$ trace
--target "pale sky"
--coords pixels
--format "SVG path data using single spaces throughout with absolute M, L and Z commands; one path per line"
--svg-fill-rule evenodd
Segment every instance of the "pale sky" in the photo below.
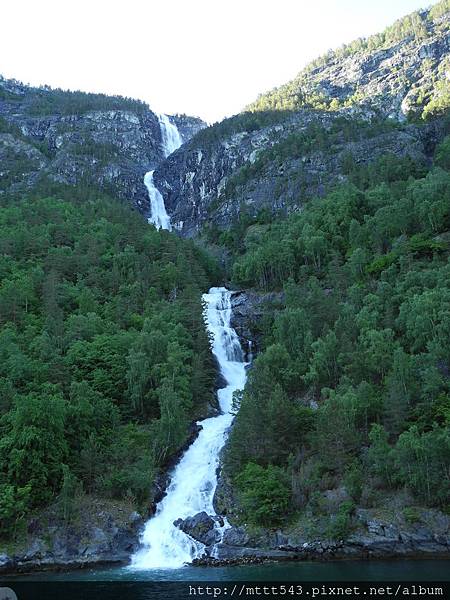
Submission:
M 0 74 L 34 85 L 45 84 L 66 89 L 78 89 L 135 97 L 147 101 L 153 110 L 170 114 L 178 112 L 199 116 L 210 122 L 238 112 L 259 94 L 291 79 L 312 59 L 341 44 L 379 31 L 403 15 L 429 4 L 426 0 L 2 0 L 0 10 L 1 25 L 0 46 Z

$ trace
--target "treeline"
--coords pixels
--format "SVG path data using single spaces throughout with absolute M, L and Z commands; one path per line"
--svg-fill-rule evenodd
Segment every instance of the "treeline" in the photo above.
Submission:
M 24 103 L 26 113 L 32 116 L 44 116 L 53 114 L 66 115 L 82 114 L 91 111 L 127 110 L 140 114 L 149 110 L 148 104 L 140 100 L 118 95 L 108 95 L 101 93 L 94 93 L 79 91 L 64 90 L 59 88 L 52 88 L 47 85 L 39 87 L 26 87 L 21 82 L 14 80 L 6 80 L 0 77 L 0 101 Z M 6 89 L 8 85 L 12 86 L 13 91 Z M 26 89 L 26 95 L 21 91 Z
M 211 145 L 224 139 L 225 138 L 238 133 L 255 131 L 265 127 L 286 121 L 291 114 L 290 110 L 281 111 L 267 110 L 262 110 L 258 112 L 243 112 L 223 120 L 199 131 L 194 137 L 191 142 L 192 146 L 197 146 Z
M 153 478 L 187 439 L 190 421 L 203 413 L 212 397 L 215 374 L 202 317 L 201 294 L 218 276 L 215 262 L 192 243 L 148 226 L 136 212 L 91 189 L 85 196 L 80 188 L 66 188 L 50 198 L 38 192 L 19 199 L 3 198 L 0 221 L 0 534 L 11 535 L 21 520 L 44 505 L 65 503 L 80 494 L 93 494 L 110 498 L 129 498 L 135 505 L 149 506 Z
M 449 0 L 441 0 L 428 11 L 416 11 L 399 19 L 389 26 L 382 32 L 372 35 L 367 38 L 359 38 L 348 44 L 344 44 L 335 50 L 330 50 L 322 56 L 312 61 L 307 68 L 311 71 L 318 68 L 322 68 L 333 61 L 348 57 L 363 51 L 373 51 L 388 45 L 392 45 L 408 38 L 412 38 L 418 40 L 424 40 L 430 35 L 429 26 L 432 22 L 437 20 L 450 11 L 450 4 Z
M 312 519 L 328 518 L 328 530 L 320 532 L 338 539 L 348 534 L 354 506 L 382 507 L 389 495 L 401 489 L 407 491 L 405 516 L 415 514 L 408 504 L 448 508 L 450 500 L 450 241 L 450 136 L 436 148 L 433 168 L 428 171 L 413 161 L 388 154 L 366 168 L 349 162 L 346 170 L 349 180 L 323 198 L 309 202 L 301 213 L 270 221 L 265 214 L 261 222 L 226 238 L 238 254 L 232 272 L 234 286 L 279 292 L 280 306 L 262 320 L 264 350 L 254 362 L 230 439 L 225 465 L 237 490 L 244 522 L 274 526 L 306 514 Z M 342 490 L 345 501 L 337 513 L 329 515 L 326 490 Z

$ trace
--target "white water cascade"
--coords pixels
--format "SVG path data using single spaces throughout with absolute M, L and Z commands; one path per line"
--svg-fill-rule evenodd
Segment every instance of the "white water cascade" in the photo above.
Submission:
M 154 171 L 150 171 L 145 174 L 144 179 L 144 183 L 147 188 L 150 201 L 151 216 L 148 218 L 148 222 L 154 225 L 158 229 L 162 229 L 171 230 L 170 218 L 166 210 L 163 197 L 155 185 L 153 178 Z
M 164 229 L 171 230 L 170 216 L 167 213 L 162 195 L 155 185 L 153 176 L 154 170 L 146 173 L 144 179 L 144 183 L 147 188 L 150 201 L 151 215 L 147 221 L 153 224 L 158 229 Z M 167 157 L 182 145 L 182 138 L 175 124 L 171 122 L 168 116 L 164 114 L 159 114 L 158 119 L 161 133 L 164 156 Z
M 168 116 L 164 114 L 159 114 L 158 117 L 161 133 L 163 150 L 166 158 L 181 146 L 183 142 L 180 134 L 175 124 L 171 122 Z
M 158 505 L 155 516 L 147 522 L 141 541 L 142 547 L 132 558 L 131 568 L 138 569 L 167 568 L 179 568 L 204 554 L 204 546 L 174 526 L 173 522 L 179 518 L 183 519 L 203 511 L 211 515 L 216 515 L 213 505 L 213 498 L 217 483 L 217 470 L 219 463 L 219 453 L 225 442 L 228 430 L 233 420 L 232 407 L 232 398 L 234 391 L 244 388 L 246 377 L 246 365 L 243 361 L 243 353 L 236 333 L 230 324 L 231 316 L 231 292 L 223 288 L 211 288 L 208 293 L 203 295 L 205 306 L 204 316 L 207 329 L 212 337 L 212 352 L 216 357 L 227 385 L 218 391 L 218 399 L 222 413 L 218 416 L 209 418 L 199 422 L 202 428 L 197 438 L 184 454 L 172 473 L 171 480 L 166 495 Z

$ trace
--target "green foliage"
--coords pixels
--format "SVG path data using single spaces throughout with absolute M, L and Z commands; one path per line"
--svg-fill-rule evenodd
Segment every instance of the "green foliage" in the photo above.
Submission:
M 148 109 L 148 105 L 142 101 L 117 95 L 111 96 L 104 94 L 89 93 L 78 91 L 63 90 L 57 88 L 52 90 L 48 85 L 40 88 L 31 88 L 31 93 L 27 101 L 27 113 L 33 116 L 43 116 L 53 114 L 70 115 L 81 114 L 92 111 L 128 110 L 139 114 Z
M 448 504 L 450 450 L 448 446 L 450 338 L 450 272 L 448 232 L 450 228 L 450 176 L 444 168 L 446 141 L 435 152 L 438 165 L 427 171 L 422 165 L 390 155 L 382 156 L 373 164 L 361 169 L 348 160 L 347 171 L 351 182 L 337 187 L 324 197 L 307 203 L 303 211 L 285 218 L 274 218 L 259 229 L 255 244 L 245 230 L 228 242 L 235 257 L 232 272 L 235 287 L 248 286 L 270 292 L 283 291 L 282 303 L 266 327 L 263 351 L 254 362 L 230 438 L 225 465 L 232 475 L 244 471 L 246 464 L 275 465 L 291 476 L 292 495 L 299 508 L 322 501 L 313 494 L 343 485 L 355 502 L 371 496 L 377 488 L 407 488 L 422 504 L 440 506 Z M 333 537 L 344 537 L 351 523 L 348 511 L 332 519 Z
M 394 46 L 400 42 L 412 42 L 417 44 L 423 41 L 432 39 L 436 27 L 441 30 L 446 27 L 438 22 L 449 10 L 448 0 L 442 0 L 427 11 L 416 11 L 398 20 L 381 32 L 365 38 L 359 38 L 334 50 L 329 50 L 323 55 L 312 61 L 291 81 L 260 96 L 247 107 L 247 111 L 295 111 L 305 107 L 320 110 L 334 111 L 370 100 L 371 99 L 358 89 L 345 97 L 334 97 L 322 91 L 323 70 L 333 67 L 337 62 L 356 55 L 376 56 L 377 51 Z M 424 118 L 437 114 L 449 106 L 448 85 L 443 77 L 442 81 L 432 82 L 432 90 L 419 88 L 418 100 L 419 108 Z
M 284 520 L 290 511 L 290 501 L 291 493 L 283 470 L 270 464 L 265 468 L 250 462 L 245 467 L 236 477 L 236 483 L 239 495 L 239 501 L 243 511 L 243 516 L 246 522 L 257 525 L 275 526 Z
M 383 426 L 374 423 L 369 435 L 370 446 L 367 455 L 367 463 L 371 472 L 380 478 L 385 485 L 390 486 L 394 477 L 393 450 L 390 445 L 388 435 Z
M 257 113 L 249 112 L 243 112 L 223 120 L 199 131 L 191 142 L 194 147 L 198 145 L 200 147 L 211 144 L 238 133 L 245 132 L 250 132 L 282 122 L 289 117 L 289 111 L 269 111 L 261 111 Z
M 449 171 L 450 169 L 450 134 L 437 146 L 435 153 L 435 163 L 440 167 Z
M 449 463 L 448 458 L 450 454 L 450 432 L 448 428 L 441 428 L 436 425 L 431 431 L 420 433 L 417 427 L 413 426 L 399 436 L 394 452 L 394 458 L 398 471 L 398 480 L 408 486 L 422 500 L 429 504 L 433 503 L 442 504 L 447 503 L 450 493 L 450 479 L 448 467 Z
M 62 396 L 50 385 L 42 387 L 39 394 L 32 392 L 23 396 L 18 396 L 13 408 L 1 419 L 2 435 L 0 442 L 0 464 L 3 468 L 7 481 L 19 487 L 30 486 L 32 503 L 36 505 L 49 501 L 61 485 L 62 465 L 68 457 L 68 448 L 64 433 L 66 413 L 66 404 Z
M 327 537 L 333 540 L 344 540 L 351 534 L 351 515 L 354 510 L 354 504 L 350 501 L 345 501 L 340 506 L 336 515 L 331 516 L 326 533 Z
M 29 505 L 30 487 L 29 485 L 19 488 L 6 483 L 0 483 L 0 534 L 8 536 L 12 534 L 19 521 L 26 515 Z
M 316 417 L 316 427 L 312 436 L 312 443 L 319 453 L 322 461 L 330 467 L 342 471 L 344 467 L 349 461 L 349 457 L 356 454 L 360 446 L 362 435 L 358 426 L 358 412 L 360 408 L 358 396 L 353 390 L 342 393 L 331 391 L 330 396 L 321 406 Z
M 61 488 L 58 498 L 58 505 L 62 519 L 67 523 L 70 523 L 76 514 L 76 500 L 81 488 L 81 484 L 76 477 L 70 470 L 67 465 L 62 464 L 62 468 L 63 476 Z
M 428 16 L 429 20 L 436 20 L 443 16 L 450 11 L 450 0 L 441 0 L 433 5 L 430 9 Z
M 83 457 L 87 464 L 94 462 L 94 466 L 101 467 L 98 472 L 94 473 L 94 490 L 110 498 L 130 500 L 142 509 L 148 506 L 151 500 L 151 487 L 158 471 L 155 458 L 152 453 L 151 443 L 152 439 L 150 426 L 140 427 L 133 423 L 129 423 L 120 427 L 117 432 L 117 438 L 113 440 L 111 444 L 105 448 L 99 447 L 97 440 L 93 438 Z
M 412 524 L 419 522 L 420 522 L 420 512 L 414 507 L 405 507 L 402 512 L 404 518 L 407 523 Z
M 203 413 L 214 388 L 215 371 L 202 318 L 201 294 L 218 274 L 215 262 L 191 241 L 184 241 L 168 233 L 156 231 L 130 209 L 93 190 L 85 194 L 83 188 L 57 188 L 57 196 L 43 196 L 44 184 L 22 199 L 3 195 L 0 213 L 0 483 L 2 487 L 2 531 L 11 533 L 17 520 L 35 508 L 54 502 L 66 523 L 73 519 L 73 497 L 83 493 L 131 500 L 141 506 L 149 502 L 154 477 L 186 440 L 189 421 Z
M 447 80 L 443 79 L 435 84 L 432 97 L 426 104 L 422 113 L 422 118 L 428 119 L 437 115 L 441 115 L 446 113 L 450 107 L 450 87 Z
M 246 185 L 252 180 L 263 176 L 266 169 L 276 165 L 280 166 L 287 162 L 304 158 L 310 155 L 322 154 L 328 156 L 335 154 L 338 146 L 346 142 L 359 141 L 394 130 L 396 126 L 393 122 L 374 119 L 370 122 L 344 117 L 336 117 L 330 124 L 323 124 L 319 121 L 313 121 L 304 129 L 293 132 L 267 148 L 258 152 L 256 159 L 252 162 L 247 162 L 228 179 L 225 187 L 217 200 L 208 208 L 212 214 L 221 202 L 232 197 L 238 188 Z M 391 169 L 390 177 L 396 178 L 404 171 L 405 165 L 411 170 L 411 162 L 410 158 L 400 159 L 393 157 L 386 161 L 382 159 L 376 162 L 373 167 L 373 171 L 368 176 L 373 178 L 378 175 L 377 170 L 384 170 Z M 352 155 L 347 153 L 342 159 L 344 172 L 352 177 L 352 182 L 363 169 L 358 167 Z M 298 177 L 299 187 L 302 182 L 302 173 L 299 167 Z M 260 215 L 257 222 L 263 222 Z M 255 115 L 261 114 L 256 111 Z
M 243 395 L 238 416 L 230 437 L 229 451 L 225 460 L 234 474 L 240 470 L 247 460 L 266 466 L 270 464 L 284 464 L 294 448 L 303 441 L 307 432 L 313 427 L 313 411 L 289 399 L 283 388 L 292 376 L 285 368 L 288 358 L 286 350 L 281 345 L 273 345 L 262 355 L 256 359 Z
M 343 477 L 344 484 L 348 492 L 355 502 L 357 502 L 360 500 L 363 488 L 364 480 L 364 476 L 363 465 L 357 460 L 349 463 L 344 474 L 344 479 Z

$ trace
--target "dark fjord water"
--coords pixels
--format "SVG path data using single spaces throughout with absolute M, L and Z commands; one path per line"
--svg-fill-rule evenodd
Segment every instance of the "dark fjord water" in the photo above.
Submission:
M 219 585 L 221 590 L 219 597 L 232 597 L 231 590 L 234 585 L 239 589 L 239 582 L 277 582 L 290 586 L 303 583 L 301 596 L 311 597 L 311 586 L 320 586 L 329 582 L 347 582 L 355 584 L 366 581 L 377 582 L 420 582 L 423 586 L 428 582 L 449 581 L 450 562 L 445 560 L 431 560 L 364 561 L 299 562 L 227 567 L 196 567 L 188 566 L 176 569 L 131 570 L 127 568 L 89 569 L 60 573 L 47 572 L 6 577 L 0 582 L 0 586 L 8 586 L 14 590 L 19 600 L 183 600 L 200 597 L 208 599 L 215 596 L 205 594 L 206 586 L 201 594 L 193 594 L 191 586 L 198 590 L 198 586 Z M 286 598 L 299 597 L 298 593 L 285 595 Z
M 45 572 L 12 576 L 4 578 L 10 582 L 17 581 L 147 581 L 348 581 L 446 581 L 450 579 L 450 560 L 424 560 L 358 561 L 300 562 L 268 563 L 261 565 L 253 565 L 222 567 L 196 567 L 188 566 L 177 569 L 153 569 L 146 571 L 134 571 L 125 567 L 120 568 L 87 569 L 65 572 Z

